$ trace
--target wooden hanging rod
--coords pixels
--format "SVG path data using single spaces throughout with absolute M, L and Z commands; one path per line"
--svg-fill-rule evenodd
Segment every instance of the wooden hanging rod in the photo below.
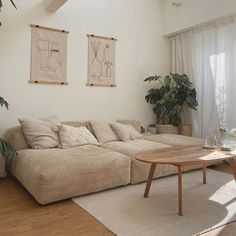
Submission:
M 116 85 L 112 85 L 111 83 L 111 85 L 103 84 L 94 84 L 90 83 L 92 84 L 88 83 L 87 82 L 86 86 L 97 87 L 116 87 Z
M 38 81 L 30 80 L 27 82 L 35 84 L 53 84 L 64 85 L 68 85 L 68 82 L 62 81 Z
M 104 39 L 117 41 L 117 39 L 112 37 L 99 36 L 97 35 L 91 34 L 87 34 L 87 37 L 91 37 L 96 38 Z
M 43 29 L 57 32 L 66 33 L 67 33 L 68 35 L 69 31 L 62 30 L 48 27 L 37 25 L 30 24 L 30 27 L 33 27 Z

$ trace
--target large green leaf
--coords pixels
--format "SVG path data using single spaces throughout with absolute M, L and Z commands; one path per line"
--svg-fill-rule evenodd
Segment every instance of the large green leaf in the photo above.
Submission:
M 190 88 L 192 87 L 192 83 L 191 83 L 188 78 L 185 74 L 179 75 L 181 74 L 171 74 L 173 78 L 173 79 L 175 82 L 177 87 L 185 87 Z
M 170 113 L 171 111 L 175 109 L 176 105 L 176 103 L 172 100 L 168 100 L 170 101 L 165 101 L 163 104 L 164 108 L 165 106 L 166 111 Z
M 146 82 L 150 82 L 159 80 L 161 77 L 162 76 L 151 76 L 147 78 L 143 81 Z
M 169 123 L 172 124 L 172 125 L 177 127 L 178 126 L 181 124 L 181 117 L 179 113 L 177 112 L 173 114 L 174 115 L 169 116 Z
M 155 113 L 157 120 L 158 123 L 160 120 L 163 120 L 163 116 L 166 110 L 166 109 L 164 105 L 160 103 L 158 103 L 154 106 L 153 111 Z
M 0 140 L 0 152 L 3 158 L 10 159 L 16 156 L 17 156 L 17 154 L 14 148 L 11 147 L 5 140 L 1 139 Z
M 170 86 L 172 80 L 172 76 L 168 75 L 166 77 L 165 75 L 164 82 L 165 87 L 166 86 Z
M 188 91 L 188 95 L 186 99 L 186 101 L 189 107 L 195 110 L 197 110 L 198 103 L 197 100 L 196 95 L 197 97 L 196 90 L 194 89 L 190 89 L 192 90 Z
M 13 6 L 17 9 L 17 8 L 14 2 L 12 1 L 14 0 L 10 0 Z
M 8 110 L 9 105 L 7 101 L 3 99 L 5 98 L 1 97 L 0 98 L 0 105 L 3 106 L 5 106 Z
M 152 89 L 148 91 L 148 93 L 145 98 L 147 102 L 151 104 L 155 104 L 159 101 L 163 99 L 163 94 L 164 96 L 165 90 L 162 88 L 158 89 Z
M 17 9 L 17 8 L 13 0 L 10 0 L 11 4 Z M 3 5 L 2 4 L 2 0 L 0 0 L 0 11 Z
M 176 103 L 181 106 L 184 104 L 188 95 L 188 90 L 183 87 L 180 87 L 180 88 L 176 90 L 175 99 Z

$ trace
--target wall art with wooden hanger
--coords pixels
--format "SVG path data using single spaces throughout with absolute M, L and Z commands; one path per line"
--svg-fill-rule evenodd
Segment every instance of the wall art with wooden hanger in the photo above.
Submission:
M 55 84 L 66 85 L 68 84 L 67 79 L 67 43 L 68 31 L 57 29 L 36 25 L 31 25 L 31 74 L 29 82 L 34 83 Z
M 117 39 L 110 37 L 99 36 L 91 34 L 88 34 L 88 73 L 87 86 L 116 87 L 115 78 L 115 55 L 116 43 Z

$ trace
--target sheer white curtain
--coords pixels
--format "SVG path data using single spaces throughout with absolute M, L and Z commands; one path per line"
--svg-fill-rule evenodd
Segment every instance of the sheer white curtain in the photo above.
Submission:
M 217 129 L 220 126 L 226 126 L 230 129 L 236 127 L 236 17 L 232 17 L 221 22 L 206 26 L 202 28 L 184 33 L 171 38 L 172 52 L 172 72 L 184 73 L 188 75 L 192 81 L 197 91 L 197 97 L 199 105 L 197 111 L 192 113 L 193 132 L 195 136 L 203 136 L 206 129 L 211 128 Z

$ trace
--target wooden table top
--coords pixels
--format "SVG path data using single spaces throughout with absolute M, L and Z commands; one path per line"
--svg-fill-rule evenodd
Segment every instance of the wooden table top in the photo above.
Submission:
M 222 161 L 236 156 L 236 152 L 224 152 L 219 149 L 203 149 L 202 146 L 197 145 L 191 146 L 193 145 L 189 146 L 182 146 L 166 148 L 157 149 L 149 151 L 139 153 L 135 155 L 135 158 L 140 161 L 152 164 L 161 164 L 184 165 L 190 165 L 208 163 L 214 162 L 222 160 Z

